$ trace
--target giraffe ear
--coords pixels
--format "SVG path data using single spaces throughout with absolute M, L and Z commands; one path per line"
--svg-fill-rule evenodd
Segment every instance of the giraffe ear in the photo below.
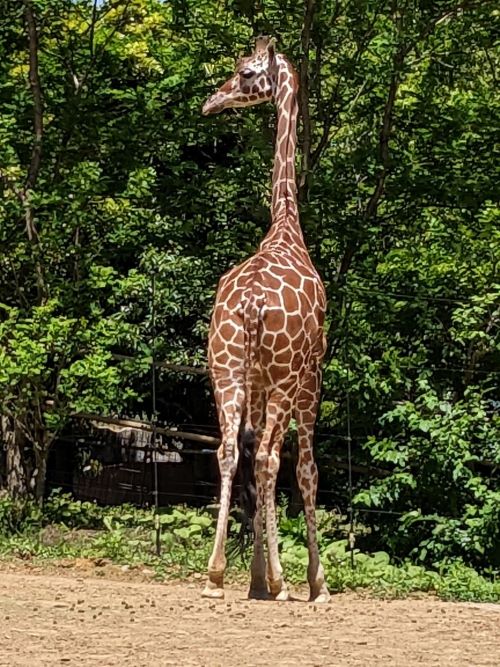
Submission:
M 275 38 L 267 36 L 260 36 L 256 39 L 255 54 L 263 53 L 267 53 L 269 61 L 269 66 L 273 66 L 275 55 Z
M 269 37 L 262 35 L 261 35 L 256 38 L 256 42 L 254 52 L 256 53 L 260 53 L 264 51 L 268 48 L 268 46 L 270 39 Z
M 276 40 L 274 38 L 270 38 L 268 43 L 267 45 L 267 49 L 269 61 L 269 65 L 272 66 L 274 62 L 275 54 L 275 44 Z
M 275 47 L 276 39 L 273 37 L 261 35 L 256 38 L 256 43 L 254 51 L 256 53 L 260 53 L 270 49 Z

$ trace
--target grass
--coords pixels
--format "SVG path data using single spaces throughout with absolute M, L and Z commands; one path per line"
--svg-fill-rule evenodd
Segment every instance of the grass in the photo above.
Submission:
M 157 518 L 161 531 L 161 556 L 156 555 L 156 523 L 153 511 L 129 506 L 102 508 L 95 504 L 73 500 L 69 495 L 56 493 L 49 498 L 43 512 L 33 504 L 13 501 L 5 496 L 0 499 L 0 559 L 27 559 L 41 565 L 79 559 L 149 570 L 159 580 L 205 575 L 214 535 L 214 519 L 211 513 L 186 507 L 166 508 Z M 395 564 L 386 552 L 363 553 L 358 550 L 348 551 L 346 540 L 338 540 L 339 520 L 333 513 L 318 510 L 318 520 L 320 549 L 328 585 L 332 592 L 364 589 L 372 594 L 387 597 L 403 597 L 416 592 L 433 593 L 444 599 L 458 600 L 500 602 L 500 581 L 487 579 L 459 561 L 444 562 L 432 570 L 407 562 Z M 280 538 L 281 558 L 287 580 L 293 583 L 305 583 L 308 557 L 305 541 L 305 525 L 303 516 L 291 519 L 282 508 L 280 520 Z M 246 579 L 251 554 L 248 548 L 245 553 L 233 555 L 228 562 L 228 579 Z M 237 519 L 232 516 L 229 531 L 229 540 L 234 542 L 239 526 Z

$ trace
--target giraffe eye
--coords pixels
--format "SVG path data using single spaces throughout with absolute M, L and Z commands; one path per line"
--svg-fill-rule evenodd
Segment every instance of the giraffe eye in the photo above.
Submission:
M 245 70 L 240 71 L 240 76 L 243 78 L 248 79 L 254 76 L 254 72 L 252 70 L 248 69 L 243 69 Z

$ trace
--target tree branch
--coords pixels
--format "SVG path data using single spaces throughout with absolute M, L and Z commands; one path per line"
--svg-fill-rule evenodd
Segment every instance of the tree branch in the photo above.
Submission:
M 302 156 L 301 171 L 298 186 L 298 196 L 299 202 L 304 200 L 307 196 L 309 181 L 311 150 L 311 123 L 309 105 L 309 54 L 311 35 L 311 29 L 316 5 L 315 0 L 307 0 L 306 2 L 301 40 L 302 44 L 302 57 L 299 70 L 299 79 L 300 83 L 299 92 L 299 107 L 302 120 Z
M 33 248 L 37 291 L 37 304 L 43 304 L 47 296 L 43 267 L 39 257 L 39 240 L 34 218 L 34 213 L 31 201 L 30 191 L 36 187 L 41 164 L 43 137 L 43 100 L 39 73 L 38 54 L 39 47 L 37 29 L 32 0 L 24 0 L 24 13 L 28 38 L 29 70 L 29 80 L 30 88 L 33 99 L 33 109 L 34 113 L 33 126 L 34 136 L 30 163 L 27 178 L 23 189 L 18 191 L 18 195 L 23 206 L 27 236 Z
M 123 419 L 103 416 L 95 414 L 85 413 L 73 413 L 73 417 L 87 421 L 97 428 L 111 430 L 117 432 L 130 429 L 135 429 L 148 432 L 154 432 L 169 437 L 188 440 L 205 444 L 218 446 L 220 443 L 220 438 L 201 434 L 188 432 L 165 428 L 135 419 Z
M 155 367 L 164 368 L 176 372 L 199 375 L 208 375 L 208 369 L 205 367 L 197 367 L 166 362 L 155 362 Z M 129 360 L 137 360 L 137 358 L 133 356 L 121 354 L 116 353 L 112 355 L 113 359 L 126 361 Z
M 114 4 L 110 3 L 106 9 L 99 14 L 97 7 L 97 0 L 94 1 L 91 20 L 88 27 L 89 37 L 89 58 L 87 66 L 79 78 L 71 67 L 69 71 L 76 92 L 70 102 L 74 106 L 68 110 L 72 118 L 78 114 L 80 105 L 84 97 L 84 90 L 89 96 L 89 89 L 84 87 L 90 81 L 96 65 L 98 61 L 104 54 L 107 46 L 118 30 L 125 25 L 128 19 L 128 10 L 132 0 L 126 0 L 126 1 L 120 16 L 100 46 L 100 50 L 96 48 L 95 37 L 97 24 L 104 18 L 111 8 L 116 9 L 120 5 L 120 1 Z M 75 124 L 72 119 L 69 127 L 66 128 L 60 143 L 60 149 L 56 158 L 52 180 L 53 184 L 59 180 L 62 164 L 75 130 Z
M 477 347 L 475 347 L 475 343 L 471 342 L 468 347 L 467 354 L 467 362 L 463 379 L 463 383 L 466 387 L 472 382 L 475 372 L 475 368 L 478 362 L 487 354 L 491 351 L 484 342 Z M 491 314 L 484 327 L 484 332 L 489 335 L 494 328 L 500 323 L 500 307 L 497 307 Z
M 323 151 L 331 138 L 330 133 L 334 121 L 339 118 L 340 113 L 346 109 L 352 110 L 362 94 L 366 92 L 367 80 L 364 81 L 354 96 L 346 102 L 340 105 L 335 111 L 331 111 L 327 117 L 324 112 L 324 108 L 332 109 L 334 105 L 338 100 L 341 77 L 338 77 L 337 83 L 333 92 L 330 96 L 326 105 L 323 105 L 321 98 L 321 91 L 318 89 L 318 105 L 323 122 L 323 127 L 321 136 L 318 143 L 312 152 L 309 167 L 311 172 L 320 160 Z M 362 55 L 368 47 L 369 40 L 373 35 L 375 31 L 374 26 L 379 14 L 376 11 L 367 29 L 361 39 L 357 44 L 356 51 L 353 57 L 353 66 L 357 65 Z M 332 20 L 335 21 L 338 16 L 339 5 L 338 3 Z
M 381 167 L 377 175 L 374 189 L 363 214 L 363 220 L 368 221 L 377 215 L 379 205 L 384 193 L 386 181 L 390 170 L 389 142 L 392 129 L 394 107 L 401 78 L 401 71 L 405 59 L 418 43 L 428 38 L 436 27 L 448 20 L 464 9 L 478 7 L 475 3 L 466 1 L 446 11 L 437 16 L 422 29 L 417 38 L 405 45 L 400 46 L 393 59 L 393 67 L 388 94 L 384 109 L 379 137 L 379 155 Z M 338 283 L 348 271 L 359 244 L 356 238 L 347 248 L 340 263 L 340 268 L 337 277 Z M 398 20 L 400 31 L 402 28 L 402 14 Z
M 24 0 L 25 13 L 25 19 L 27 27 L 29 56 L 29 82 L 33 98 L 34 116 L 34 138 L 28 175 L 24 190 L 34 189 L 36 185 L 41 163 L 43 134 L 43 103 L 38 64 L 38 37 L 32 2 L 29 0 Z M 28 229 L 28 235 L 34 231 Z

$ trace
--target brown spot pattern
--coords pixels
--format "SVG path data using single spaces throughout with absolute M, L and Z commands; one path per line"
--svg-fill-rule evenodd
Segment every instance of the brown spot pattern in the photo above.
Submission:
M 324 287 L 310 259 L 300 228 L 295 191 L 295 156 L 298 82 L 293 68 L 281 54 L 275 54 L 271 71 L 257 77 L 252 87 L 239 82 L 239 77 L 224 84 L 218 91 L 228 95 L 226 106 L 239 106 L 274 97 L 278 112 L 272 195 L 272 226 L 256 254 L 224 275 L 220 281 L 211 323 L 208 352 L 209 364 L 222 434 L 222 444 L 219 455 L 221 471 L 221 504 L 214 549 L 209 563 L 210 580 L 219 587 L 225 564 L 223 552 L 231 485 L 238 455 L 236 444 L 241 423 L 250 424 L 257 434 L 256 451 L 257 459 L 258 521 L 263 520 L 259 507 L 265 507 L 268 541 L 268 582 L 272 590 L 282 590 L 281 568 L 278 555 L 274 497 L 281 447 L 292 416 L 297 420 L 299 447 L 297 478 L 304 498 L 311 560 L 309 569 L 311 596 L 326 591 L 317 548 L 314 510 L 317 485 L 317 471 L 312 452 L 313 431 L 319 399 L 324 341 L 323 325 L 326 301 Z M 266 54 L 262 50 L 245 60 L 257 72 L 266 68 Z M 257 524 L 255 549 L 261 549 L 262 530 Z

